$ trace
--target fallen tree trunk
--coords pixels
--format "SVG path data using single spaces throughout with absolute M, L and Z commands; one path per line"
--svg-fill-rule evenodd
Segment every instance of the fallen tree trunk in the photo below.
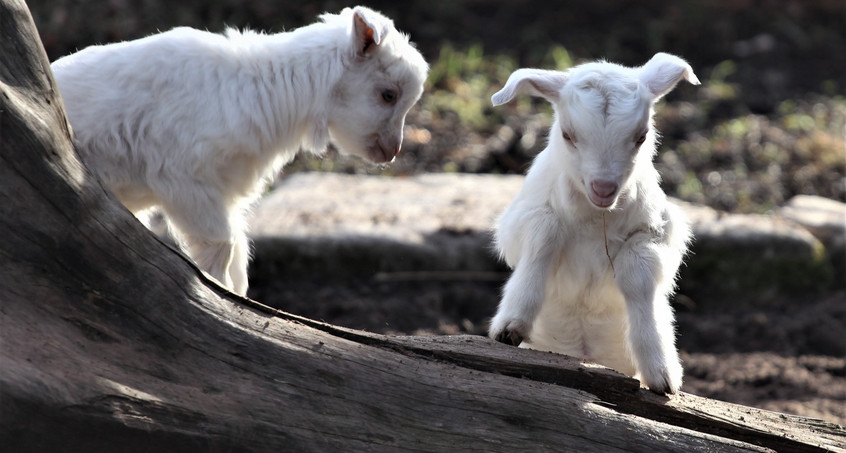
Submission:
M 171 451 L 562 451 L 845 451 L 846 432 L 836 425 L 681 394 L 667 398 L 641 389 L 636 381 L 609 370 L 551 354 L 506 347 L 479 337 L 390 337 L 349 330 L 293 316 L 234 295 L 207 279 L 187 258 L 161 243 L 124 210 L 75 156 L 63 109 L 44 53 L 24 3 L 18 0 L 3 0 L 0 15 L 0 134 L 0 342 L 0 443 L 5 451 Z

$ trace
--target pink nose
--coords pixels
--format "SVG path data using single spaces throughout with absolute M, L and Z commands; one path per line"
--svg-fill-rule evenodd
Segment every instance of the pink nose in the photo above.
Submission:
M 606 199 L 612 197 L 617 191 L 619 187 L 617 183 L 612 181 L 608 181 L 596 180 L 597 181 L 592 181 L 590 185 L 593 192 L 600 198 Z

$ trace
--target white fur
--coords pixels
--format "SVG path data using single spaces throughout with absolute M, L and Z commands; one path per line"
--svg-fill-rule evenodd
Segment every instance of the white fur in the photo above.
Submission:
M 652 163 L 656 147 L 656 133 L 652 127 L 653 103 L 673 88 L 681 78 L 699 84 L 690 66 L 678 57 L 658 53 L 643 67 L 629 68 L 605 62 L 583 64 L 565 72 L 525 69 L 514 71 L 503 89 L 492 97 L 495 106 L 507 102 L 522 92 L 546 98 L 555 108 L 555 120 L 551 128 L 548 146 L 538 155 L 526 177 L 524 187 L 496 224 L 496 246 L 513 271 L 489 331 L 491 338 L 531 348 L 549 350 L 597 362 L 639 378 L 654 392 L 676 392 L 682 384 L 682 369 L 675 345 L 674 318 L 668 299 L 674 288 L 676 273 L 687 248 L 690 235 L 689 223 L 679 208 L 669 203 L 659 186 L 659 176 Z
M 269 35 L 231 30 L 222 35 L 182 27 L 141 39 L 102 46 L 93 46 L 58 60 L 52 65 L 79 148 L 87 165 L 95 169 L 122 203 L 137 215 L 154 206 L 162 209 L 179 234 L 190 256 L 206 271 L 239 294 L 246 294 L 249 247 L 244 216 L 270 179 L 302 149 L 322 154 L 331 138 L 341 150 L 379 162 L 390 162 L 400 150 L 405 115 L 421 95 L 428 67 L 421 54 L 394 27 L 391 20 L 367 8 L 359 7 L 321 16 L 322 21 L 290 32 Z

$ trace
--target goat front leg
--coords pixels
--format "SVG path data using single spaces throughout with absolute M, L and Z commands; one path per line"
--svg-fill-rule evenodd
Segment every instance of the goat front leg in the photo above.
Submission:
M 524 341 L 530 339 L 532 324 L 542 305 L 544 296 L 546 276 L 548 272 L 549 262 L 548 256 L 544 255 L 536 257 L 527 257 L 519 262 L 506 285 L 496 314 L 491 322 L 489 336 L 497 341 L 518 346 Z
M 648 240 L 638 241 L 634 239 L 625 245 L 615 259 L 616 275 L 615 279 L 626 301 L 629 323 L 628 337 L 630 349 L 637 367 L 640 379 L 655 393 L 675 393 L 681 388 L 683 371 L 675 344 L 674 317 L 667 297 L 673 281 L 666 281 L 667 270 L 663 267 L 674 263 L 662 258 L 663 247 Z
M 503 291 L 503 296 L 489 328 L 489 336 L 497 341 L 518 346 L 524 341 L 530 340 L 532 325 L 544 301 L 546 282 L 556 242 L 555 234 L 557 223 L 543 217 L 537 218 L 529 218 L 522 226 L 514 231 L 507 231 L 506 234 L 518 234 L 517 238 L 509 238 L 517 241 L 519 249 L 519 258 Z M 501 241 L 500 245 L 511 242 L 508 239 Z
M 234 242 L 229 240 L 212 240 L 206 239 L 196 236 L 186 235 L 187 239 L 186 241 L 189 255 L 197 264 L 200 268 L 216 279 L 224 286 L 236 292 L 229 270 L 232 261 Z
M 234 292 L 242 296 L 246 296 L 248 285 L 248 270 L 250 254 L 250 245 L 246 231 L 240 229 L 234 232 L 234 244 L 231 262 L 229 266 L 229 276 L 232 282 L 232 288 Z
M 236 244 L 236 236 L 227 211 L 219 196 L 201 188 L 191 188 L 195 190 L 186 190 L 179 199 L 171 200 L 162 206 L 166 215 L 181 234 L 188 254 L 200 268 L 228 288 L 237 292 L 230 271 Z M 238 282 L 246 291 L 246 275 L 244 275 L 243 282 Z

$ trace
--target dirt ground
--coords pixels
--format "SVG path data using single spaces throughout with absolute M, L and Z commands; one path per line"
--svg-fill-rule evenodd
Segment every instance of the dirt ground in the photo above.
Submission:
M 676 305 L 679 338 L 678 342 L 685 368 L 684 392 L 775 411 L 812 417 L 846 426 L 846 292 L 836 292 L 766 307 L 749 308 L 740 303 L 736 310 L 718 312 L 695 306 L 691 301 Z M 283 310 L 347 327 L 388 334 L 440 335 L 464 333 L 486 335 L 487 321 L 495 312 L 502 281 L 497 279 L 477 281 L 428 280 L 425 275 L 418 280 L 395 281 L 389 278 L 377 280 L 334 281 L 300 275 L 287 281 L 259 282 L 251 290 L 250 297 Z

